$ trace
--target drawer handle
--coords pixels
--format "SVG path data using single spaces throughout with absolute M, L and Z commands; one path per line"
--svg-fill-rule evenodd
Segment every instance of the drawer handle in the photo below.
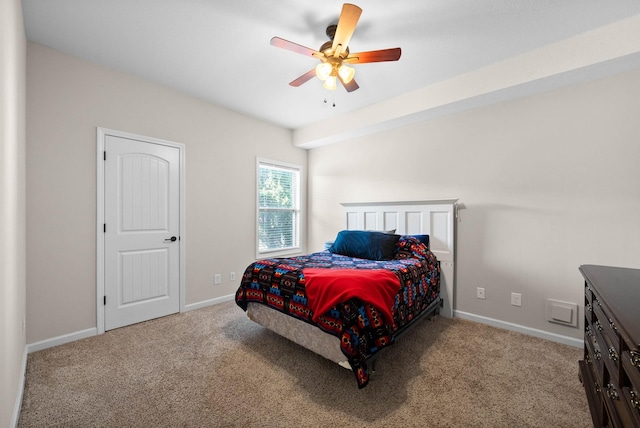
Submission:
M 614 348 L 608 348 L 609 357 L 612 361 L 617 362 L 618 360 L 618 356 Z
M 598 319 L 595 323 L 595 327 L 596 327 L 598 331 L 602 331 L 603 329 L 602 325 L 601 325 L 599 320 Z
M 607 388 L 607 394 L 611 400 L 618 400 L 619 398 L 619 396 L 615 387 L 613 384 L 609 383 L 606 388 Z
M 640 400 L 635 390 L 631 390 L 630 393 L 631 399 L 630 397 L 630 402 L 633 408 L 634 408 L 639 411 L 640 411 Z
M 630 353 L 630 360 L 632 365 L 640 369 L 640 352 L 639 352 L 635 350 L 631 350 Z

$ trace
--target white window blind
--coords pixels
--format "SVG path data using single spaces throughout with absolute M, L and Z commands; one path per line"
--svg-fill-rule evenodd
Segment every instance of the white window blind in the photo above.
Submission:
M 300 211 L 300 166 L 292 165 L 277 162 L 258 159 L 257 182 L 258 208 L 257 219 L 258 255 L 277 255 L 295 251 L 299 249 Z

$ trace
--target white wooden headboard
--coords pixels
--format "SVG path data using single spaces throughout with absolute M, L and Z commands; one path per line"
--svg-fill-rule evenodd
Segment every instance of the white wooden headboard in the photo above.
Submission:
M 391 230 L 395 229 L 397 234 L 428 234 L 430 238 L 430 248 L 440 262 L 441 266 L 441 296 L 443 300 L 443 307 L 441 314 L 447 317 L 453 317 L 455 282 L 455 227 L 457 214 L 456 207 L 457 198 L 445 200 L 434 200 L 391 202 L 357 203 L 341 203 L 345 210 L 346 230 Z

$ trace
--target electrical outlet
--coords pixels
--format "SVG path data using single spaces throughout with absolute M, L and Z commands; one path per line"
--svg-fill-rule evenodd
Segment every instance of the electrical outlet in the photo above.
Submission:
M 230 281 L 235 281 L 236 277 L 236 276 L 235 272 L 230 272 Z
M 214 279 L 214 283 L 215 285 L 220 284 L 221 284 L 221 274 L 215 274 Z
M 513 293 L 512 291 L 511 296 L 511 305 L 521 307 L 522 305 L 522 295 L 519 293 Z
M 476 295 L 478 299 L 485 299 L 485 288 L 479 287 L 477 287 L 477 293 Z

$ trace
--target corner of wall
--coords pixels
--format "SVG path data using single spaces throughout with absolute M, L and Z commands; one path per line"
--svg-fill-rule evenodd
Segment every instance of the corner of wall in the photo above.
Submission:
M 26 365 L 26 338 L 25 329 L 26 301 L 26 204 L 25 200 L 26 130 L 26 36 L 21 2 L 17 0 L 0 2 L 0 75 L 3 79 L 0 83 L 0 127 L 3 131 L 0 135 L 0 203 L 0 256 L 0 327 L 0 397 L 0 426 L 16 427 L 20 410 Z

